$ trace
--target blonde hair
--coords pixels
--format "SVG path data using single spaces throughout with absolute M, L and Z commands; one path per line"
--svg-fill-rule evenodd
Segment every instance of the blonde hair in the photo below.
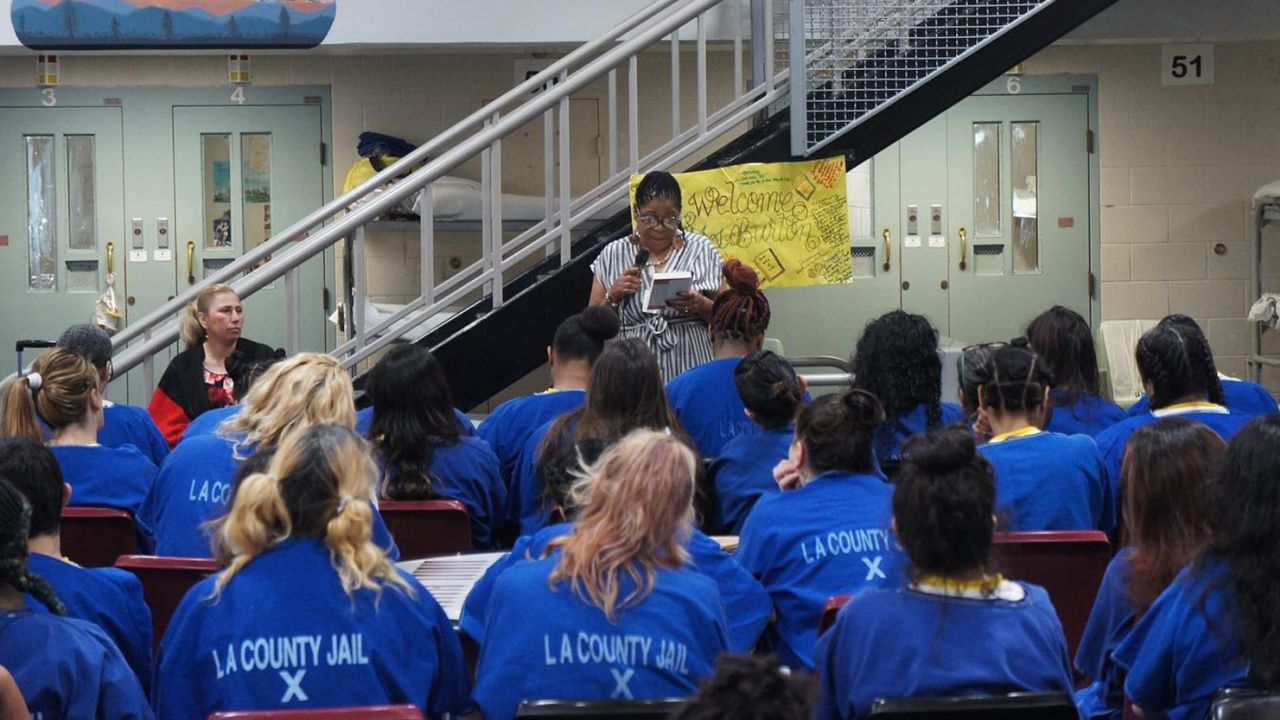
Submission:
M 354 392 L 350 378 L 338 360 L 329 355 L 317 353 L 302 353 L 275 364 L 254 382 L 243 402 L 243 410 L 220 425 L 217 432 L 227 437 L 242 436 L 237 445 L 237 454 L 241 445 L 259 449 L 276 447 L 290 431 L 313 424 L 333 424 L 351 428 L 355 423 Z
M 37 419 L 41 419 L 53 429 L 58 429 L 78 422 L 84 415 L 92 392 L 99 387 L 100 375 L 90 361 L 79 355 L 56 347 L 40 356 L 33 364 L 31 373 L 18 377 L 6 387 L 3 417 L 0 423 L 0 435 L 7 437 L 27 436 L 43 442 L 44 434 Z
M 636 430 L 605 452 L 575 489 L 575 494 L 585 499 L 572 534 L 553 540 L 547 549 L 562 548 L 561 559 L 547 581 L 551 584 L 567 579 L 574 592 L 602 610 L 610 621 L 614 621 L 618 610 L 639 603 L 653 591 L 658 568 L 678 568 L 690 560 L 684 545 L 691 533 L 693 514 L 692 506 L 697 457 L 682 441 L 667 433 L 650 430 Z M 625 573 L 635 584 L 635 590 L 620 598 L 620 574 Z
M 238 294 L 230 285 L 222 283 L 216 283 L 201 291 L 195 300 L 187 305 L 179 316 L 179 323 L 180 337 L 183 343 L 188 349 L 202 344 L 208 335 L 199 320 L 199 315 L 208 313 L 214 296 L 223 293 L 229 293 L 239 298 Z
M 265 472 L 254 473 L 243 479 L 236 488 L 229 513 L 213 523 L 218 551 L 227 568 L 217 578 L 213 595 L 217 597 L 234 576 L 261 553 L 295 535 L 322 539 L 348 596 L 363 588 L 379 592 L 388 584 L 411 596 L 414 589 L 398 574 L 383 550 L 372 542 L 373 512 L 370 500 L 378 472 L 365 443 L 351 428 L 334 425 L 312 425 L 288 434 L 274 454 Z

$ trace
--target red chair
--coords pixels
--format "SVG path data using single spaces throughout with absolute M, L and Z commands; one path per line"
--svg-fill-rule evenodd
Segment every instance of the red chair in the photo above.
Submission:
M 219 569 L 216 561 L 211 559 L 183 558 L 128 555 L 117 558 L 115 566 L 136 574 L 143 586 L 144 598 L 152 613 L 153 623 L 153 650 L 157 649 L 173 614 L 186 593 L 197 583 Z
M 1010 579 L 1022 580 L 1044 587 L 1050 597 L 1064 629 L 1071 659 L 1074 657 L 1107 566 L 1112 555 L 1107 535 L 1099 531 L 1049 531 L 1045 532 L 1017 532 L 995 533 L 996 561 Z
M 111 567 L 120 555 L 136 554 L 138 550 L 136 530 L 132 514 L 124 510 L 102 507 L 79 506 L 63 508 L 60 519 L 61 552 L 67 557 L 81 566 L 90 567 Z
M 220 712 L 209 715 L 206 720 L 424 720 L 424 716 L 417 707 L 410 705 L 388 705 L 382 706 L 352 707 L 348 708 Z
M 849 594 L 832 595 L 825 603 L 820 619 L 818 634 L 820 636 L 835 623 L 838 613 L 853 596 Z
M 383 501 L 378 502 L 378 508 L 404 559 L 412 559 L 455 554 L 472 550 L 469 516 L 465 506 L 454 500 L 404 501 Z

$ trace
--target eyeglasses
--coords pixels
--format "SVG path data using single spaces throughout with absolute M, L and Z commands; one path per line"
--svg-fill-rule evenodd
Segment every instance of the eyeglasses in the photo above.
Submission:
M 675 230 L 679 228 L 680 224 L 680 217 L 677 215 L 669 215 L 660 219 L 656 216 L 651 214 L 641 214 L 638 218 L 641 225 L 648 229 L 656 229 L 660 224 L 670 230 Z

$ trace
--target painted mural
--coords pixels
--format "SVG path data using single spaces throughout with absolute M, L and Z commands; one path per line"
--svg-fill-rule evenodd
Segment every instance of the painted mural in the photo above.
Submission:
M 336 14 L 336 0 L 13 0 L 11 11 L 12 22 L 19 40 L 28 47 L 39 50 L 220 48 L 241 50 L 259 48 L 304 48 L 317 46 L 329 32 Z

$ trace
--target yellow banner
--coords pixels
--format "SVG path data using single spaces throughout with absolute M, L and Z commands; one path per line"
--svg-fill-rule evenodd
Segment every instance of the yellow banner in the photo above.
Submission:
M 845 160 L 841 156 L 822 160 L 768 164 L 746 164 L 703 171 L 676 174 L 683 195 L 682 220 L 685 229 L 707 236 L 726 259 L 736 258 L 758 270 L 762 288 L 848 283 L 852 280 Z M 641 176 L 631 177 L 631 199 L 634 208 L 634 194 Z

